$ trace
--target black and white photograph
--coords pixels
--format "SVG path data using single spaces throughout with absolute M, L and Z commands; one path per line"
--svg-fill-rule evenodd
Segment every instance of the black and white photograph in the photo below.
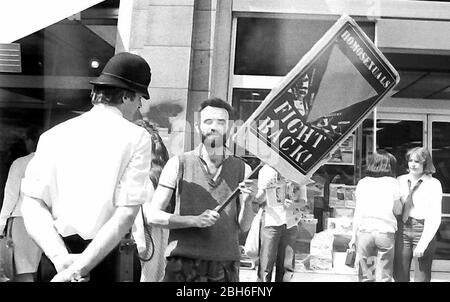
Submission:
M 91 283 L 168 283 L 158 289 L 172 298 L 277 297 L 282 294 L 281 283 L 450 282 L 450 1 L 401 0 L 1 0 L 0 5 L 0 283 L 86 282 Z

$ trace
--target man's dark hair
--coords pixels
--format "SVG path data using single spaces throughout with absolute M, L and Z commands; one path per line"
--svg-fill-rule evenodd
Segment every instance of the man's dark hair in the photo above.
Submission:
M 135 92 L 126 89 L 109 86 L 95 85 L 91 92 L 91 102 L 93 105 L 101 103 L 109 105 L 120 105 L 122 102 L 122 97 L 127 96 L 134 99 Z
M 199 112 L 200 112 L 205 108 L 209 106 L 219 108 L 221 108 L 226 109 L 229 115 L 229 119 L 232 120 L 234 119 L 234 111 L 230 104 L 227 102 L 219 98 L 215 97 L 212 97 L 204 101 L 200 104 Z

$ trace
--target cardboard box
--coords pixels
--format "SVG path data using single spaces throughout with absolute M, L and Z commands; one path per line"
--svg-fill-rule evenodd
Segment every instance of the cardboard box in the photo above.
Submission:
M 351 218 L 345 217 L 341 217 L 339 218 L 328 218 L 327 221 L 327 231 L 331 232 L 333 234 L 348 235 L 352 235 L 353 221 Z
M 345 207 L 345 200 L 330 199 L 332 198 L 330 197 L 329 203 L 329 207 L 335 208 L 336 207 Z
M 311 241 L 310 250 L 310 268 L 313 270 L 328 270 L 332 269 L 333 263 L 333 247 L 334 235 L 327 231 L 323 231 L 325 232 L 316 233 Z
M 353 210 L 356 206 L 356 200 L 345 200 L 345 207 L 349 208 L 353 208 Z
M 317 219 L 301 219 L 299 223 L 298 224 L 298 233 L 297 238 L 302 239 L 312 239 L 313 237 L 316 233 Z
M 312 270 L 332 270 L 333 268 L 333 259 L 331 258 L 323 258 L 315 256 L 311 256 L 309 259 L 309 268 Z
M 339 207 L 335 207 L 333 210 L 333 217 L 336 218 L 346 217 L 349 218 L 353 218 L 354 214 L 354 208 Z

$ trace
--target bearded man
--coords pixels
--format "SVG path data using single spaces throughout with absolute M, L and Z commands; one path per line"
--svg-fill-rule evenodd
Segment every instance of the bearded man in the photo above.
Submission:
M 210 98 L 200 104 L 200 122 L 195 126 L 203 142 L 192 151 L 171 158 L 164 167 L 149 209 L 146 214 L 150 223 L 170 229 L 168 244 L 165 255 L 167 262 L 163 282 L 190 282 L 194 281 L 211 282 L 225 281 L 230 282 L 239 281 L 240 252 L 239 247 L 239 231 L 248 231 L 253 217 L 252 202 L 257 190 L 256 183 L 244 179 L 251 171 L 250 167 L 240 159 L 233 156 L 226 146 L 227 135 L 233 108 L 226 102 L 218 98 Z M 236 202 L 231 202 L 220 214 L 213 210 L 228 198 L 234 189 L 239 186 L 241 194 L 236 197 Z M 171 203 L 172 194 L 176 194 L 175 202 Z

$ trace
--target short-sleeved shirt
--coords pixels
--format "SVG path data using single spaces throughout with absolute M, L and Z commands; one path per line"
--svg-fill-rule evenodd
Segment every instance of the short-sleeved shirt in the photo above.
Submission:
M 395 178 L 385 176 L 387 177 L 365 177 L 358 182 L 355 192 L 356 202 L 355 216 L 357 216 L 358 230 L 365 230 L 369 231 L 376 230 L 384 232 L 394 233 L 397 229 L 397 222 L 393 210 L 395 201 L 400 199 L 399 185 Z
M 0 227 L 6 225 L 6 220 L 10 217 L 21 217 L 22 215 L 20 210 L 23 198 L 23 194 L 20 193 L 20 188 L 22 179 L 24 176 L 26 168 L 29 162 L 34 156 L 34 152 L 23 157 L 17 158 L 12 164 L 9 171 L 7 181 L 5 185 L 4 197 L 2 207 L 0 214 Z M 3 233 L 3 229 L 0 229 L 0 233 Z
M 56 126 L 41 135 L 34 158 L 30 162 L 26 170 L 21 189 L 28 196 L 42 200 L 49 207 L 58 233 L 64 237 L 77 234 L 84 239 L 93 239 L 99 230 L 112 216 L 117 206 L 137 206 L 148 200 L 153 189 L 148 174 L 150 169 L 151 151 L 151 138 L 146 130 L 124 119 L 121 112 L 115 107 L 100 104 L 94 106 L 90 111 Z
M 283 201 L 278 205 L 274 205 L 266 201 L 265 210 L 264 212 L 265 226 L 280 226 L 286 224 L 287 228 L 291 228 L 297 224 L 296 216 L 295 212 L 296 208 L 295 206 L 287 208 Z M 266 197 L 267 195 L 267 191 L 274 186 L 282 188 L 280 191 L 284 191 L 283 186 L 292 185 L 290 182 L 280 177 L 277 171 L 268 165 L 264 165 L 259 172 L 258 179 L 258 188 L 266 191 Z M 293 200 L 293 205 L 301 200 L 307 201 L 307 191 L 305 185 L 298 185 L 298 191 L 297 195 L 299 200 Z

